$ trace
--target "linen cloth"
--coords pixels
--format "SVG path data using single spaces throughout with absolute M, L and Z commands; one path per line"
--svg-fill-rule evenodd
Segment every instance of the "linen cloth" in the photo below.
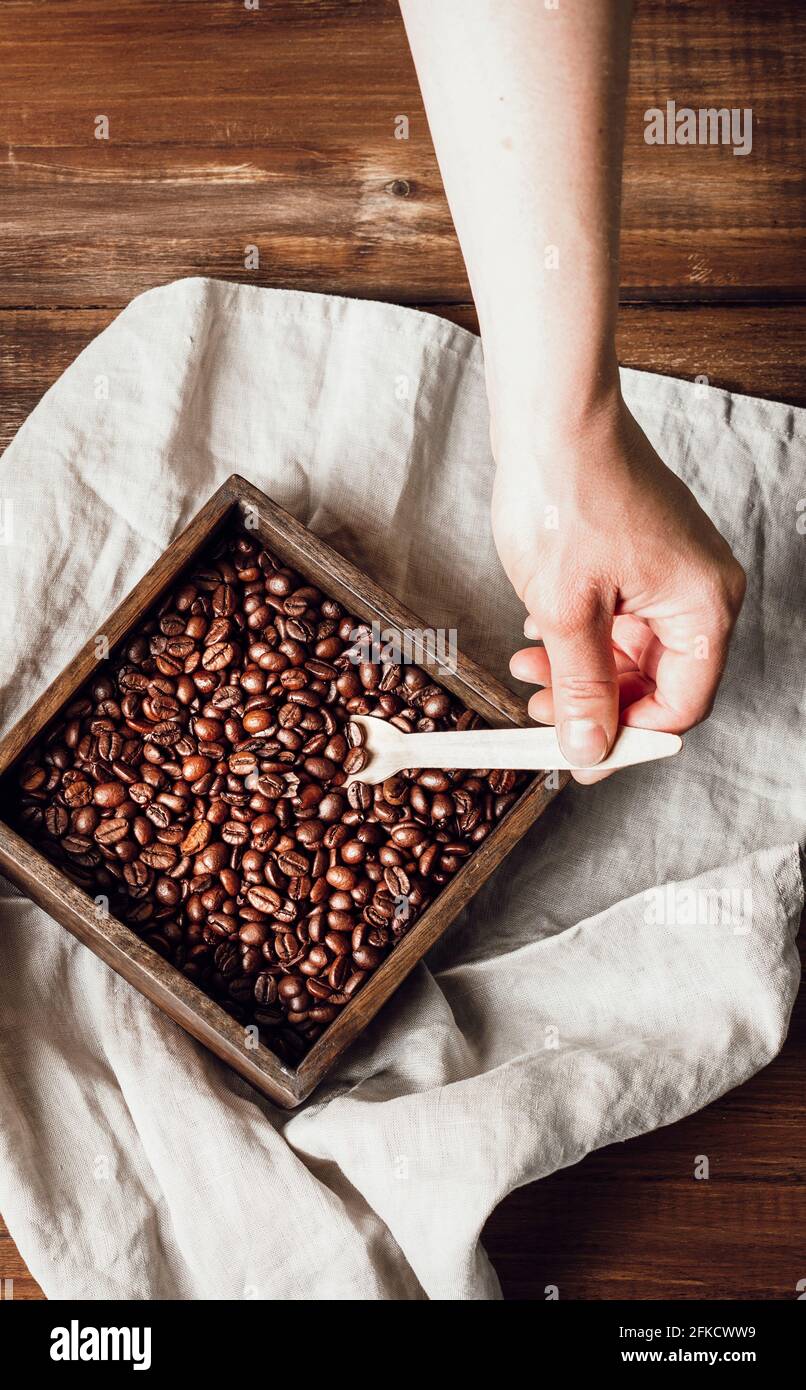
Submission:
M 490 1299 L 501 1293 L 478 1236 L 491 1209 L 513 1188 L 578 1160 L 595 1147 L 671 1122 L 711 1101 L 764 1066 L 782 1046 L 799 975 L 794 940 L 803 899 L 797 841 L 803 836 L 803 411 L 697 385 L 625 370 L 624 394 L 657 449 L 690 485 L 749 571 L 748 593 L 716 711 L 673 761 L 631 769 L 593 788 L 567 788 L 306 1105 L 292 1115 L 274 1108 L 44 915 L 0 880 L 0 1207 L 27 1263 L 49 1297 L 149 1299 Z M 0 725 L 8 729 L 232 470 L 242 473 L 388 587 L 431 626 L 456 627 L 460 646 L 506 680 L 508 655 L 521 643 L 522 610 L 497 563 L 487 516 L 492 473 L 480 344 L 470 333 L 408 309 L 193 279 L 141 295 L 84 351 L 32 413 L 1 461 Z M 710 916 L 712 903 L 731 903 L 730 916 Z

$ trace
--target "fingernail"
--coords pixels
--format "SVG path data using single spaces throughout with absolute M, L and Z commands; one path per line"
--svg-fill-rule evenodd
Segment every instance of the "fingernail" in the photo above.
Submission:
M 539 626 L 535 619 L 528 615 L 524 622 L 523 628 L 524 636 L 530 640 L 536 640 L 540 638 L 541 634 L 539 630 Z
M 593 719 L 568 719 L 561 724 L 558 731 L 558 737 L 562 751 L 569 762 L 578 767 L 585 767 L 597 765 L 606 755 L 608 744 L 607 736 L 603 727 Z

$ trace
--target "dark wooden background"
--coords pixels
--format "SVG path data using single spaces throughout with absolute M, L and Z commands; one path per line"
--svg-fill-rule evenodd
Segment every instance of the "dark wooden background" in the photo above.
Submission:
M 0 167 L 0 445 L 5 446 L 46 388 L 134 294 L 179 276 L 205 274 L 238 281 L 373 297 L 422 306 L 474 329 L 475 318 L 395 0 L 264 0 L 255 12 L 238 0 L 4 0 L 0 10 L 0 121 L 5 160 Z M 748 393 L 806 404 L 806 375 L 801 360 L 806 258 L 802 233 L 806 4 L 793 0 L 637 0 L 626 145 L 619 345 L 623 364 L 709 381 Z M 552 1283 L 566 1299 L 792 1298 L 806 1273 L 804 1176 L 806 1013 L 801 1000 L 784 1053 L 765 1072 L 709 1109 L 675 1126 L 593 1155 L 580 1165 L 511 1195 L 487 1223 L 485 1243 L 510 1298 L 542 1299 Z M 739 158 L 728 148 L 646 146 L 643 112 L 669 98 L 682 105 L 753 108 L 753 153 Z M 11 1278 L 16 1299 L 42 1296 L 0 1223 L 0 1282 Z M 710 1180 L 693 1179 L 697 1154 L 710 1156 Z M 245 246 L 260 250 L 260 270 L 244 270 Z M 410 139 L 393 138 L 398 114 L 410 117 Z M 110 118 L 109 141 L 94 138 L 97 115 Z

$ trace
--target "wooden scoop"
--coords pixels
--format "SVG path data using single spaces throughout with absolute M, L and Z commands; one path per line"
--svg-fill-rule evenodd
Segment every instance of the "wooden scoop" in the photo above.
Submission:
M 372 784 L 380 782 L 400 771 L 408 768 L 546 770 L 575 768 L 561 753 L 555 727 L 490 729 L 406 734 L 385 720 L 369 716 L 353 716 L 351 722 L 360 727 L 365 736 L 364 749 L 369 759 L 363 770 L 348 779 Z M 622 726 L 607 758 L 594 766 L 596 771 L 606 771 L 675 755 L 682 748 L 682 739 L 677 735 Z

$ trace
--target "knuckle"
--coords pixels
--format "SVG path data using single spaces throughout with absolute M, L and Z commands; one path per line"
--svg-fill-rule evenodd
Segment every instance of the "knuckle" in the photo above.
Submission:
M 544 625 L 547 632 L 559 639 L 572 637 L 598 624 L 602 610 L 602 604 L 598 596 L 593 591 L 567 590 L 544 612 Z
M 717 636 L 726 640 L 732 631 L 741 609 L 746 589 L 746 575 L 741 565 L 731 557 L 729 563 L 710 576 L 704 587 L 703 597 L 713 630 Z
M 734 618 L 738 616 L 746 593 L 747 585 L 747 577 L 742 565 L 732 556 L 731 562 L 726 575 L 726 591 L 729 604 Z
M 562 608 L 546 614 L 543 625 L 546 632 L 551 635 L 561 639 L 570 638 L 578 632 L 581 625 L 579 620 L 570 609 Z
M 592 679 L 587 677 L 571 675 L 561 675 L 555 678 L 553 687 L 555 695 L 563 698 L 566 703 L 577 703 L 582 704 L 600 702 L 604 699 L 608 699 L 612 694 L 615 682 L 604 679 Z
M 602 680 L 593 680 L 587 676 L 557 676 L 554 686 L 554 694 L 560 693 L 578 701 L 593 701 L 601 699 L 603 695 L 609 695 L 615 682 Z

